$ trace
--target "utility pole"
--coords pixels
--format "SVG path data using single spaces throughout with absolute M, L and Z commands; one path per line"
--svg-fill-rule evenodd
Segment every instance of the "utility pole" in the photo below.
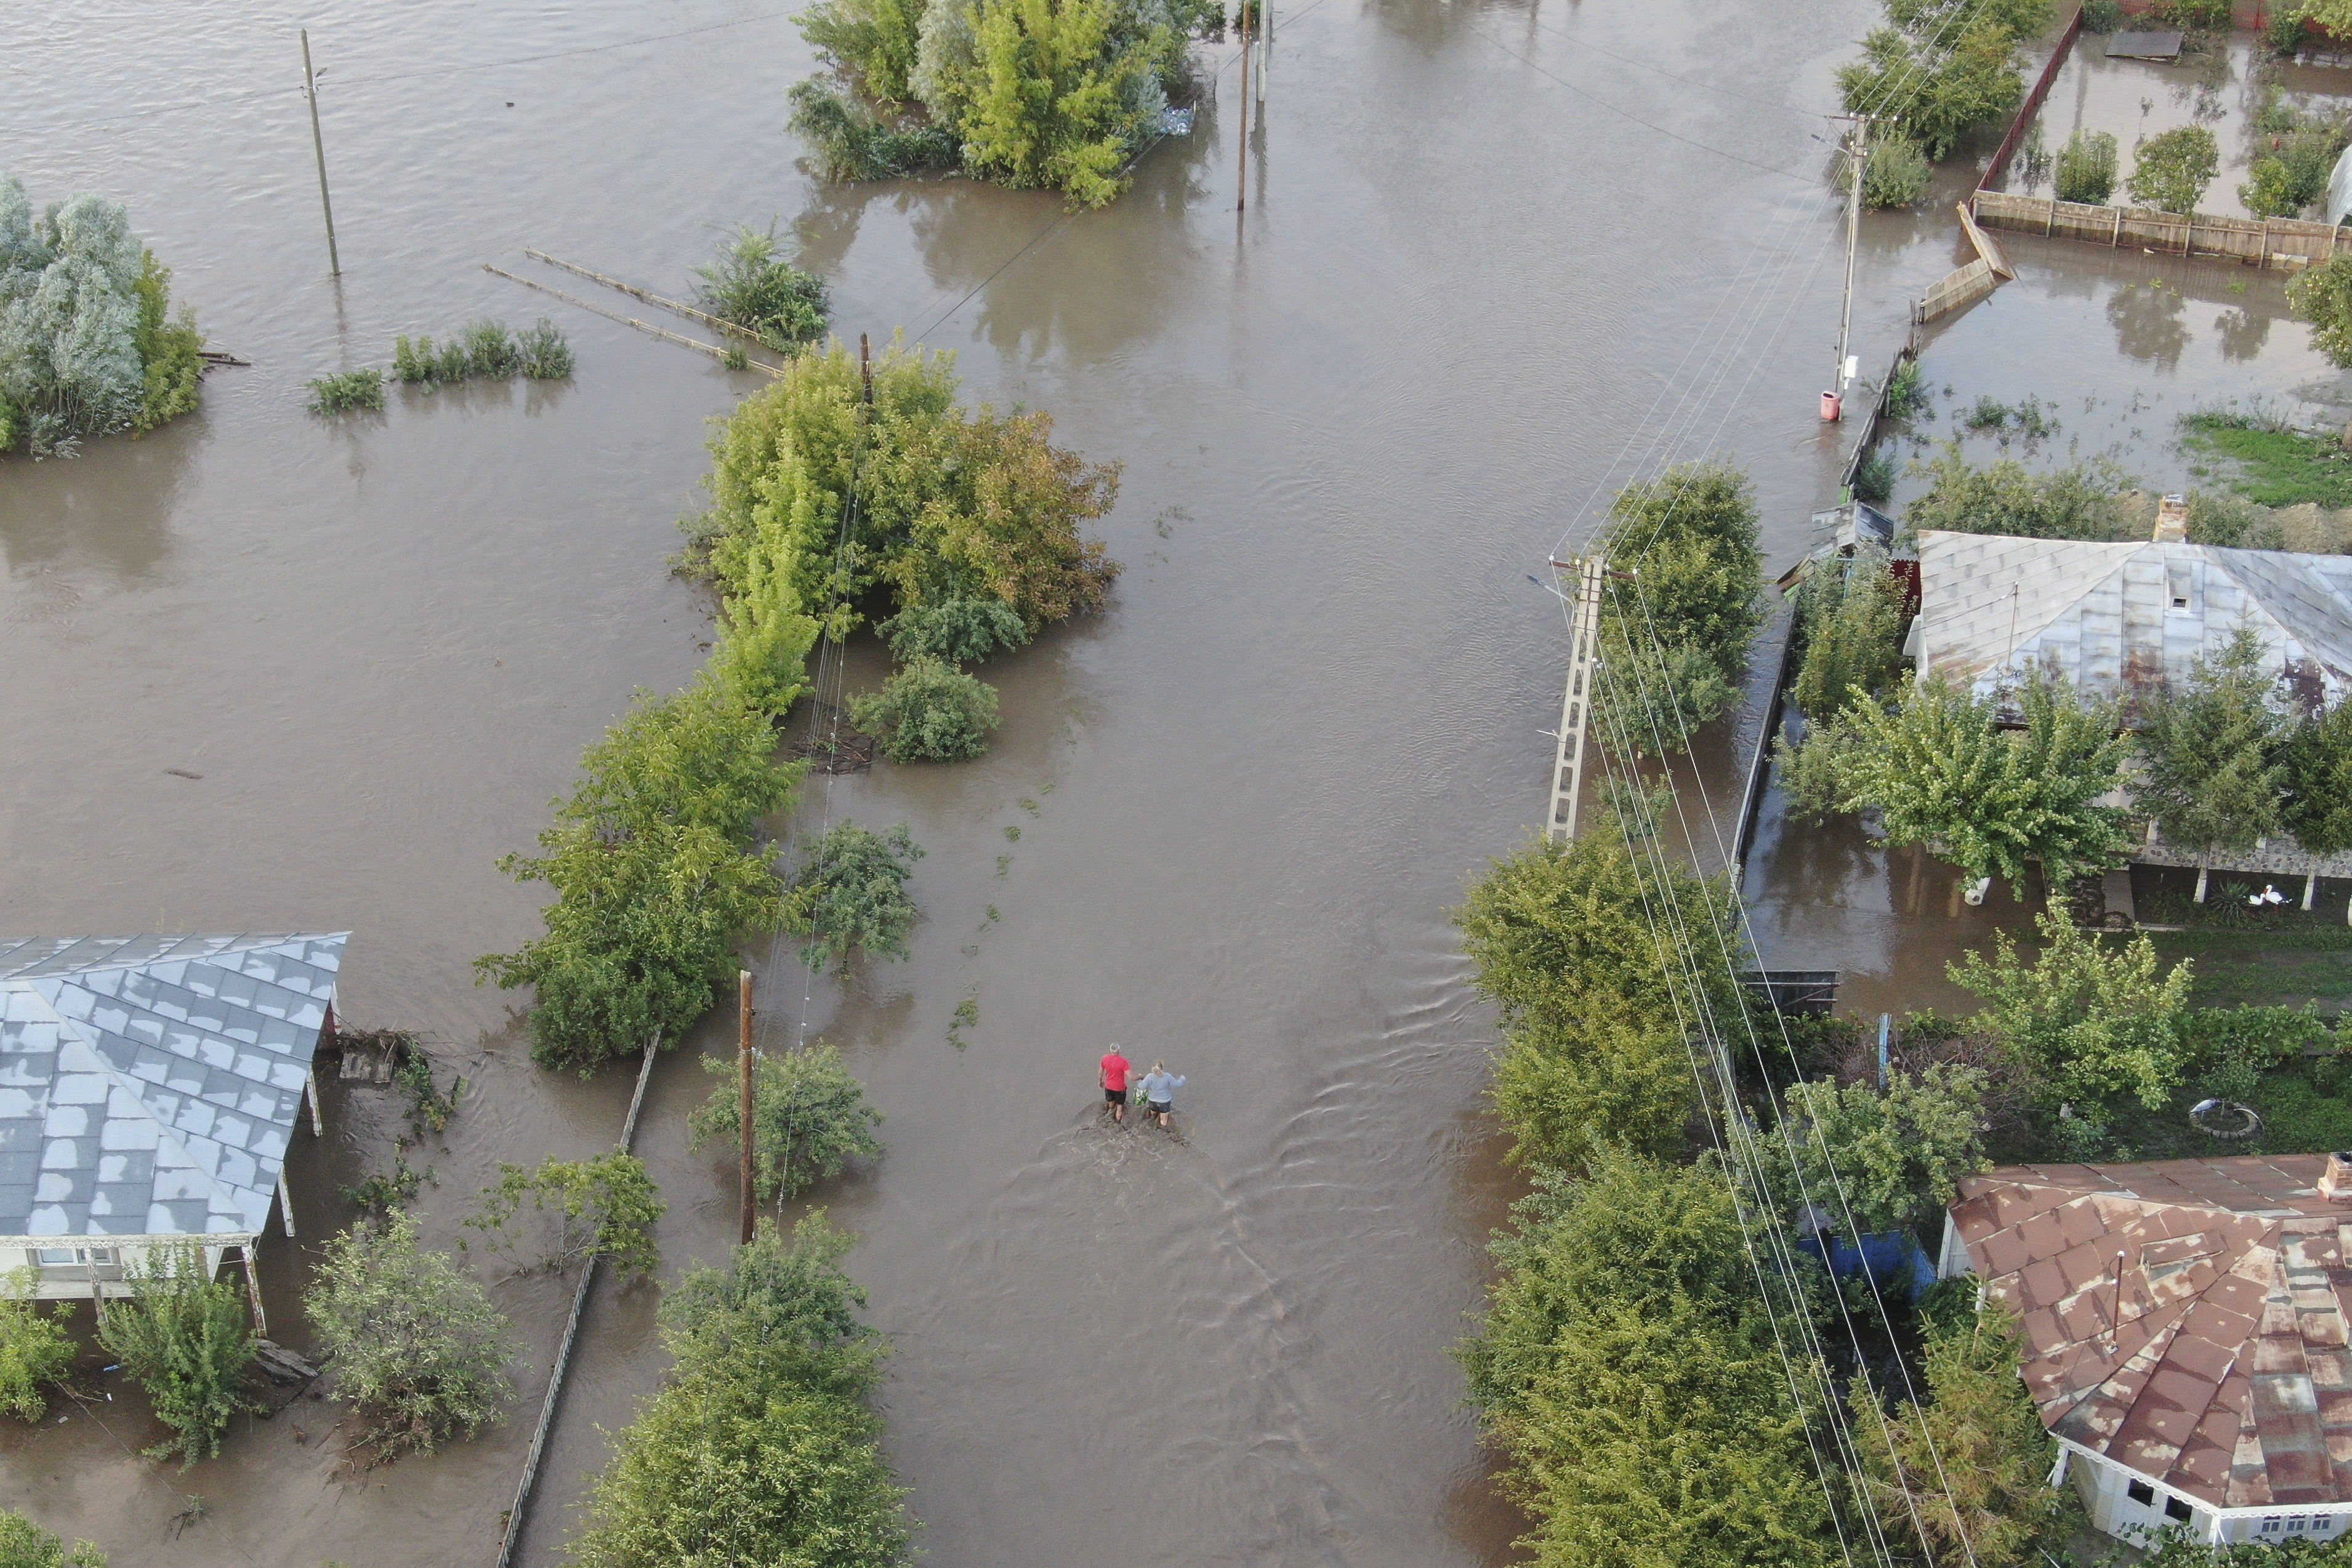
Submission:
M 1260 20 L 1260 55 L 1256 90 L 1256 101 L 1262 110 L 1265 100 L 1267 78 L 1270 73 L 1271 52 L 1273 42 L 1273 0 L 1261 0 L 1264 8 Z
M 869 334 L 860 332 L 860 365 L 864 401 L 870 406 L 874 400 Z
M 740 1184 L 740 1241 L 747 1246 L 753 1239 L 755 1225 L 755 1197 L 752 1053 L 752 973 L 739 969 L 739 1032 L 740 1125 L 741 1143 Z
M 340 277 L 340 267 L 332 222 L 331 206 L 323 156 L 323 144 L 315 92 L 315 80 L 306 28 L 299 30 L 305 73 L 305 90 L 309 104 L 331 262 L 331 276 Z
M 1868 134 L 1873 116 L 1849 116 L 1855 127 L 1849 151 L 1852 172 L 1852 186 L 1849 205 L 1847 247 L 1841 325 L 1832 379 L 1833 394 L 1824 400 L 1823 419 L 1833 422 L 1842 416 L 1843 396 L 1852 378 L 1849 370 L 1849 347 L 1853 288 Z
M 1248 130 L 1250 82 L 1250 6 L 1254 0 L 1240 0 L 1239 25 L 1241 49 L 1241 87 L 1239 114 L 1240 143 L 1238 164 L 1237 212 L 1245 209 L 1248 153 Z

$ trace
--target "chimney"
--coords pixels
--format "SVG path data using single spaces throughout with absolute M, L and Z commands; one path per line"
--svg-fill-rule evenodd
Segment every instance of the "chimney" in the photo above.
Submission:
M 2317 1193 L 2323 1198 L 2333 1203 L 2352 1203 L 2352 1153 L 2336 1152 L 2327 1155 L 2325 1169 L 2317 1184 Z
M 2184 494 L 2170 494 L 2160 498 L 2152 538 L 2154 542 L 2185 542 L 2188 516 L 2188 502 Z

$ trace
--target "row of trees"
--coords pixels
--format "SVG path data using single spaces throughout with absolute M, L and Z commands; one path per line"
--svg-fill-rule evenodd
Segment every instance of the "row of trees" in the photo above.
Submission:
M 995 692 L 960 666 L 1026 641 L 1046 623 L 1101 606 L 1118 569 L 1078 527 L 1109 509 L 1118 473 L 1052 444 L 1050 416 L 960 408 L 951 359 L 894 347 L 873 366 L 869 403 L 858 365 L 837 345 L 796 355 L 776 382 L 719 423 L 709 510 L 690 524 L 685 565 L 715 585 L 722 602 L 716 650 L 691 686 L 666 697 L 641 693 L 630 713 L 585 754 L 583 780 L 540 837 L 540 852 L 501 862 L 509 874 L 553 887 L 543 936 L 477 962 L 485 978 L 534 988 L 533 1051 L 545 1065 L 590 1069 L 656 1036 L 674 1042 L 707 1009 L 735 967 L 731 941 L 741 931 L 786 929 L 803 936 L 811 964 L 844 963 L 853 949 L 898 956 L 915 912 L 903 889 L 918 849 L 901 827 L 885 834 L 846 822 L 809 849 L 793 883 L 780 883 L 758 838 L 762 821 L 794 803 L 803 765 L 776 760 L 776 723 L 806 689 L 807 660 L 821 633 L 846 636 L 877 599 L 895 610 L 882 627 L 904 662 L 881 692 L 853 706 L 897 760 L 976 755 L 996 721 Z
M 2021 41 L 2038 35 L 2050 24 L 2050 0 L 1885 0 L 1887 23 L 1864 37 L 1862 57 L 1839 68 L 1836 78 L 1846 112 L 1896 121 L 1896 129 L 1875 136 L 1863 199 L 1874 206 L 1906 205 L 1925 192 L 1932 176 L 1931 164 L 1948 158 L 1971 131 L 2011 116 L 2023 97 Z
M 170 274 L 131 232 L 124 207 L 87 193 L 49 206 L 37 217 L 21 179 L 0 176 L 0 453 L 23 444 L 37 455 L 65 450 L 78 438 L 127 430 L 146 431 L 196 408 L 203 340 L 187 308 L 173 318 L 169 295 Z
M 1060 189 L 1075 205 L 1102 206 L 1126 189 L 1134 155 L 1159 133 L 1171 94 L 1186 89 L 1188 40 L 1223 21 L 1219 0 L 824 0 L 799 19 L 803 34 L 834 66 L 835 74 L 798 83 L 791 92 L 793 130 L 810 139 L 826 178 L 856 181 L 954 168 L 1011 187 Z
M 1899 1329 L 1913 1395 L 1885 1398 L 1889 1380 L 1812 1352 L 1851 1316 L 1835 1283 L 1788 1245 L 1787 1222 L 1810 1201 L 1830 1207 L 1844 1230 L 1896 1231 L 1925 1222 L 1980 1167 L 1988 1072 L 1961 1064 L 1895 1073 L 1887 1085 L 1789 1082 L 1766 1064 L 1780 1050 L 1778 1020 L 1751 1017 L 1734 977 L 1741 956 L 1730 895 L 1606 828 L 1565 845 L 1538 841 L 1494 863 L 1455 915 L 1482 994 L 1494 1002 L 1501 1028 L 1492 1101 L 1534 1186 L 1493 1245 L 1497 1271 L 1475 1331 L 1458 1351 L 1486 1430 L 1509 1459 L 1505 1483 L 1537 1521 L 1526 1545 L 1547 1568 L 1622 1563 L 1829 1564 L 1857 1529 L 1885 1529 L 1899 1548 L 1941 1554 L 1965 1535 L 1986 1568 L 2026 1563 L 2055 1515 L 2047 1439 L 2016 1375 L 2015 1330 L 1997 1304 L 1978 1314 L 1966 1296 Z

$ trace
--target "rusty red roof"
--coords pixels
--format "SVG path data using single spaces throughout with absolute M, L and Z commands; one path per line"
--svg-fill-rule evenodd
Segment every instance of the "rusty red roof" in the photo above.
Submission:
M 2332 1203 L 2316 1190 L 2326 1155 L 2003 1167 L 1963 1181 L 1951 1217 L 1987 1289 L 2020 1313 L 2024 1339 L 2021 1374 L 2049 1430 L 2218 1508 L 2352 1501 L 2352 1360 L 2346 1304 L 2352 1296 L 2352 1201 Z

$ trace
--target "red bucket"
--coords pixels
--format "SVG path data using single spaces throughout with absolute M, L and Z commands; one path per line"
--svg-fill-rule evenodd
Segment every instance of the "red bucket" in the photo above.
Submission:
M 1839 394 L 1833 392 L 1825 391 L 1821 395 L 1821 416 L 1823 422 L 1836 423 L 1841 419 L 1841 400 Z

